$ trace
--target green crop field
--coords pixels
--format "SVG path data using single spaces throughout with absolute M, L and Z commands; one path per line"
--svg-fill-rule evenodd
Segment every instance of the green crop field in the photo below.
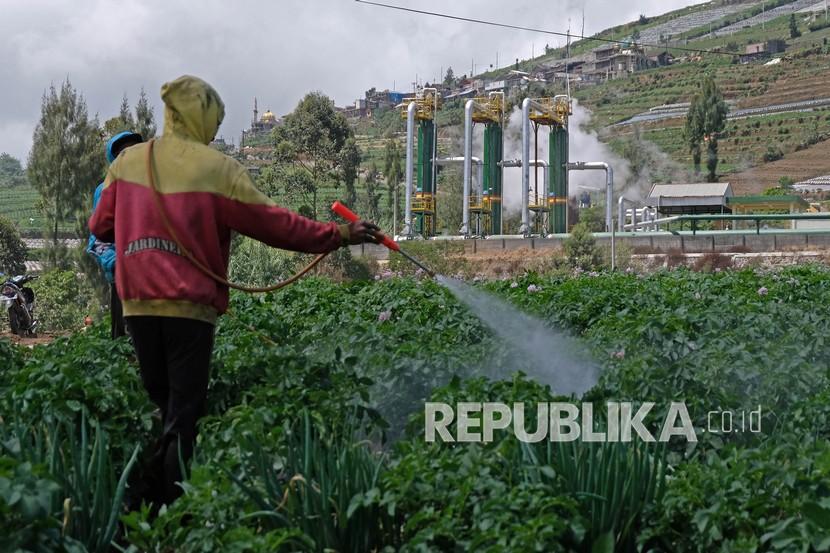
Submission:
M 22 234 L 29 236 L 40 236 L 47 228 L 46 216 L 37 207 L 41 195 L 30 185 L 11 187 L 0 187 L 0 216 L 5 217 L 14 223 Z M 59 225 L 59 232 L 73 232 L 75 228 L 73 220 L 69 220 Z
M 150 522 L 147 511 L 127 514 L 120 506 L 126 471 L 139 470 L 136 449 L 149 442 L 157 426 L 126 341 L 111 342 L 103 325 L 30 351 L 1 341 L 0 420 L 0 542 L 27 550 L 107 551 L 114 536 L 120 550 L 309 552 L 428 551 L 526 552 L 531 551 L 826 551 L 830 540 L 828 408 L 830 343 L 818 331 L 829 325 L 830 278 L 826 269 L 806 266 L 776 271 L 662 272 L 650 275 L 536 276 L 478 285 L 554 327 L 566 329 L 587 346 L 601 370 L 598 383 L 581 398 L 568 398 L 518 370 L 540 374 L 523 353 L 502 342 L 447 291 L 432 282 L 398 278 L 342 284 L 310 279 L 268 297 L 233 296 L 234 315 L 219 324 L 209 392 L 209 416 L 205 419 L 183 497 Z M 656 402 L 644 426 L 656 435 L 671 401 L 685 402 L 698 441 L 675 437 L 666 446 L 643 442 L 519 442 L 511 433 L 498 431 L 490 443 L 424 443 L 424 401 L 446 402 L 589 402 L 602 414 L 608 401 Z M 721 424 L 725 413 L 735 413 L 730 432 Z M 538 424 L 534 409 L 525 423 L 529 430 Z M 750 428 L 739 416 L 758 412 Z

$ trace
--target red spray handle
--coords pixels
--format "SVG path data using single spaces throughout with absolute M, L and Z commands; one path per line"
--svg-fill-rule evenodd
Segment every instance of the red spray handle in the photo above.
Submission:
M 350 222 L 355 222 L 361 219 L 360 217 L 339 201 L 335 201 L 331 207 L 332 211 L 339 215 L 344 219 Z M 389 237 L 380 233 L 376 233 L 376 237 L 379 239 L 381 244 L 394 251 L 400 251 L 399 245 Z

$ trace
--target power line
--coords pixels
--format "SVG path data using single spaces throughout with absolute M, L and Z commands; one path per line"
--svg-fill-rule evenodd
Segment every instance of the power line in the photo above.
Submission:
M 563 37 L 579 38 L 584 40 L 623 45 L 630 45 L 633 41 L 626 41 L 572 34 L 536 28 L 465 17 L 442 13 L 422 10 L 367 0 L 355 0 L 356 2 L 369 5 L 419 14 L 479 24 L 551 35 Z M 636 42 L 638 46 L 677 50 L 686 52 L 738 56 L 743 54 L 727 51 L 698 49 L 678 46 L 668 46 L 664 44 L 656 44 Z

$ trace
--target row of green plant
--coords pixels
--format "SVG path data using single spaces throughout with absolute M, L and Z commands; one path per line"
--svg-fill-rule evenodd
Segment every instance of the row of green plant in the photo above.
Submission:
M 133 455 L 158 429 L 126 340 L 110 342 L 103 325 L 30 351 L 1 342 L 0 409 L 0 534 L 25 550 L 102 550 L 112 538 L 117 548 L 147 551 L 681 551 L 825 551 L 830 549 L 830 449 L 827 445 L 829 344 L 818 330 L 828 324 L 826 312 L 815 307 L 830 302 L 830 273 L 821 267 L 805 266 L 774 271 L 662 272 L 649 275 L 599 273 L 532 275 L 477 285 L 555 327 L 564 328 L 584 342 L 602 369 L 599 383 L 581 399 L 592 403 L 601 429 L 606 401 L 656 401 L 648 426 L 654 432 L 672 401 L 684 401 L 697 431 L 697 442 L 673 441 L 662 447 L 646 443 L 522 443 L 506 432 L 482 444 L 424 443 L 424 402 L 568 401 L 545 383 L 516 373 L 530 368 L 525 357 L 498 339 L 446 290 L 432 281 L 384 276 L 379 280 L 338 284 L 311 278 L 273 295 L 233 297 L 232 310 L 218 325 L 208 407 L 183 497 L 152 520 L 148 509 L 127 513 L 117 505 L 132 489 L 123 484 L 142 470 L 143 454 Z M 711 410 L 754 410 L 761 406 L 761 433 L 703 433 Z M 539 424 L 531 412 L 526 427 Z

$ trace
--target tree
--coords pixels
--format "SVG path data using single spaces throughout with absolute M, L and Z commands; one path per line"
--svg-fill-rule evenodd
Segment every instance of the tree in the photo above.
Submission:
M 789 30 L 791 39 L 797 38 L 801 36 L 801 32 L 799 31 L 797 21 L 794 13 L 791 13 L 789 21 Z
M 34 131 L 33 145 L 28 158 L 27 170 L 29 181 L 39 192 L 44 202 L 44 209 L 53 232 L 53 244 L 57 245 L 59 224 L 73 215 L 88 216 L 93 191 L 103 176 L 105 168 L 104 148 L 97 118 L 89 119 L 85 101 L 67 79 L 58 92 L 53 84 L 43 97 L 40 119 Z
M 443 83 L 446 88 L 452 88 L 455 84 L 455 76 L 453 71 L 451 67 L 448 67 L 444 79 Z
M 390 218 L 393 210 L 393 203 L 395 195 L 395 191 L 403 176 L 403 171 L 401 149 L 397 140 L 393 138 L 389 138 L 386 143 L 384 154 L 384 173 L 388 190 L 387 203 L 387 207 Z M 397 210 L 400 214 L 400 198 L 398 198 Z
M 365 179 L 368 213 L 369 219 L 373 221 L 378 221 L 380 218 L 379 205 L 379 197 L 376 188 L 378 183 L 379 173 L 376 163 L 373 161 L 369 167 Z
M 135 123 L 131 113 L 127 95 L 125 92 L 122 98 L 122 102 L 120 108 L 119 117 L 126 127 L 127 129 L 131 129 L 134 127 Z
M 728 107 L 712 76 L 706 76 L 702 83 L 700 92 L 693 97 L 687 117 L 684 133 L 695 163 L 695 172 L 699 174 L 700 166 L 700 141 L 704 142 L 707 149 L 707 159 L 708 179 L 713 183 L 717 178 L 716 170 L 718 163 L 718 135 L 725 127 Z
M 0 186 L 16 186 L 25 184 L 25 174 L 19 160 L 6 152 L 0 154 Z
M 119 111 L 119 115 L 111 118 L 105 121 L 103 129 L 106 136 L 110 137 L 123 131 L 131 131 L 138 132 L 146 140 L 155 136 L 157 130 L 154 115 L 154 109 L 149 103 L 146 93 L 143 87 L 142 88 L 135 109 L 135 117 L 133 117 L 128 101 L 126 93 L 124 94 Z
M 700 144 L 703 138 L 703 132 L 701 126 L 702 118 L 700 115 L 700 101 L 699 96 L 694 95 L 691 101 L 684 128 L 684 138 L 686 142 L 693 159 L 694 171 L 697 176 L 700 172 L 701 156 L 701 148 Z
M 631 36 L 631 40 L 634 42 L 638 41 L 641 37 L 641 35 L 639 29 L 634 29 L 634 30 Z
M 340 153 L 340 163 L 342 167 L 343 180 L 346 188 L 345 204 L 349 206 L 355 206 L 357 199 L 357 195 L 355 187 L 355 182 L 357 178 L 358 169 L 361 161 L 361 154 L 354 137 L 348 139 Z
M 154 116 L 154 108 L 150 105 L 144 88 L 142 87 L 139 95 L 139 99 L 135 109 L 136 118 L 135 129 L 145 140 L 148 140 L 156 135 L 157 129 Z
M 22 274 L 25 270 L 25 261 L 27 253 L 27 249 L 14 225 L 9 220 L 4 217 L 0 216 L 0 273 L 13 274 Z
M 271 177 L 274 184 L 283 182 L 286 194 L 297 196 L 302 200 L 312 216 L 316 219 L 318 212 L 317 198 L 319 189 L 327 185 L 336 188 L 340 183 L 353 184 L 356 177 L 356 168 L 360 158 L 360 152 L 354 140 L 354 133 L 343 114 L 336 111 L 332 100 L 318 91 L 306 95 L 291 114 L 285 116 L 283 125 L 276 127 L 273 132 L 275 162 Z

